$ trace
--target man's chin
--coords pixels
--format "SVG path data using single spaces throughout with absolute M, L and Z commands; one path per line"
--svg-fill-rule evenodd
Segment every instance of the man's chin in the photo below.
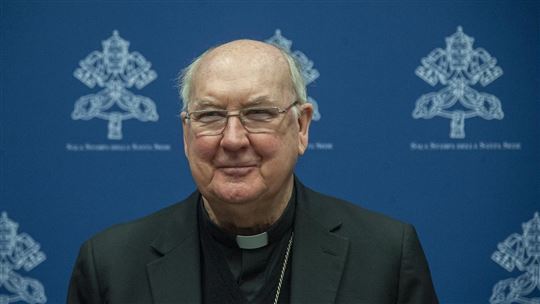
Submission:
M 254 185 L 253 182 L 236 182 L 232 183 L 228 182 L 229 183 L 222 183 L 213 187 L 213 195 L 219 200 L 227 203 L 238 204 L 255 201 L 262 195 L 263 189 L 258 185 Z
M 224 191 L 220 191 L 216 193 L 216 197 L 222 201 L 227 203 L 236 204 L 240 204 L 254 201 L 261 196 L 251 190 L 246 192 L 245 189 L 228 189 Z
M 240 173 L 238 174 L 226 174 L 222 171 L 217 172 L 209 185 L 208 189 L 212 196 L 221 201 L 229 203 L 241 204 L 242 203 L 255 201 L 262 196 L 267 189 L 265 185 L 257 171 L 252 169 L 241 170 L 232 170 L 227 173 Z

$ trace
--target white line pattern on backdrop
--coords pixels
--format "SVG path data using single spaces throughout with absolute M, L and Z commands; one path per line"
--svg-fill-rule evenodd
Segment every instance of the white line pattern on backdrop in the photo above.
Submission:
M 97 87 L 105 88 L 97 93 L 80 97 L 76 102 L 71 117 L 75 120 L 89 120 L 95 118 L 108 120 L 108 140 L 122 140 L 122 121 L 133 118 L 143 122 L 159 120 L 155 104 L 150 98 L 133 94 L 127 88 L 135 87 L 141 89 L 158 77 L 156 72 L 151 69 L 151 63 L 144 58 L 139 52 L 129 52 L 129 42 L 120 37 L 116 29 L 110 38 L 102 42 L 103 51 L 94 51 L 79 63 L 80 67 L 75 70 L 74 76 L 90 88 Z
M 17 234 L 18 224 L 7 217 L 7 212 L 2 212 L 0 219 L 0 304 L 6 304 L 20 302 L 24 302 L 32 304 L 39 304 L 46 303 L 47 299 L 43 285 L 37 280 L 22 276 L 16 272 L 22 268 L 27 272 L 33 269 L 42 262 L 46 260 L 46 256 L 40 249 L 40 244 L 34 241 L 32 237 L 25 233 Z M 7 291 L 12 294 L 2 294 L 2 288 Z
M 316 80 L 320 75 L 317 69 L 313 68 L 314 64 L 303 52 L 296 50 L 291 52 L 292 41 L 282 36 L 280 28 L 276 30 L 273 36 L 266 40 L 267 43 L 274 44 L 290 53 L 297 61 L 299 63 L 302 75 L 303 75 L 306 86 Z M 307 101 L 311 103 L 313 106 L 314 111 L 312 120 L 316 121 L 320 121 L 321 117 L 318 104 L 316 100 L 309 96 Z
M 537 211 L 533 218 L 527 222 L 522 224 L 523 233 L 521 235 L 516 233 L 512 234 L 502 242 L 497 245 L 497 249 L 491 256 L 492 260 L 509 272 L 513 271 L 515 268 L 524 273 L 515 278 L 509 278 L 498 282 L 494 285 L 490 301 L 491 304 L 509 304 L 513 303 L 534 304 L 540 304 L 540 297 L 532 298 L 526 297 L 535 291 L 540 292 L 540 218 Z
M 456 33 L 446 38 L 446 49 L 437 48 L 426 57 L 421 60 L 421 64 L 414 73 L 433 87 L 438 83 L 445 85 L 443 89 L 423 95 L 416 101 L 416 106 L 412 114 L 413 118 L 417 119 L 421 118 L 430 119 L 436 116 L 450 119 L 450 138 L 459 139 L 465 138 L 465 119 L 476 117 L 481 117 L 487 120 L 496 119 L 501 120 L 504 116 L 499 99 L 493 95 L 476 91 L 470 87 L 479 83 L 485 87 L 503 74 L 502 69 L 496 65 L 498 61 L 482 48 L 473 49 L 474 38 L 469 36 L 464 33 L 460 25 Z

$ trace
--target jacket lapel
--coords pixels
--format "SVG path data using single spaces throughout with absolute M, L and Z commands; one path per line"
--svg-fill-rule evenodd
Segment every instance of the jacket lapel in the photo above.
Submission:
M 349 243 L 348 239 L 332 233 L 341 227 L 340 219 L 333 219 L 328 215 L 323 215 L 311 206 L 310 200 L 318 199 L 313 195 L 308 194 L 308 190 L 297 181 L 297 205 L 294 228 L 295 234 L 293 246 L 292 274 L 291 285 L 291 303 L 334 303 L 339 286 L 348 252 Z
M 185 202 L 181 203 L 180 208 L 174 212 L 174 217 L 171 221 L 171 224 L 165 227 L 151 245 L 152 247 L 161 257 L 147 264 L 147 272 L 149 279 L 154 303 L 201 303 L 200 266 L 200 253 L 197 223 L 197 204 L 199 197 L 198 191 L 189 197 Z
M 300 183 L 296 180 L 297 198 L 297 205 L 295 218 L 291 286 L 291 303 L 334 303 L 339 286 L 348 252 L 349 243 L 348 239 L 333 233 L 339 229 L 341 222 L 317 211 L 311 204 L 311 200 L 318 200 L 317 196 L 314 195 Z M 196 192 L 186 199 L 174 213 L 170 224 L 165 227 L 151 245 L 160 257 L 146 265 L 151 288 L 154 303 L 201 303 L 200 248 L 199 244 L 197 220 L 197 205 L 200 193 Z

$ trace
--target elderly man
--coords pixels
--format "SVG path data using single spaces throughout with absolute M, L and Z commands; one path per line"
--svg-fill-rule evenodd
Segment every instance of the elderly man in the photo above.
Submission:
M 292 174 L 298 156 L 305 153 L 313 108 L 306 100 L 305 86 L 298 68 L 290 55 L 274 46 L 252 40 L 238 40 L 220 46 L 204 53 L 184 71 L 181 89 L 184 106 L 182 117 L 185 153 L 198 191 L 182 202 L 139 220 L 111 228 L 87 241 L 82 247 L 73 272 L 68 297 L 68 303 L 358 303 L 373 304 L 396 303 L 437 303 L 427 263 L 414 230 L 411 226 L 365 210 L 346 202 L 317 193 L 303 186 Z

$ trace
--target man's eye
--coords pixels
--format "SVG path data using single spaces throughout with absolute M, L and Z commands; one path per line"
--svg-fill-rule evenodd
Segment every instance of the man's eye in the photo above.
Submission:
M 270 120 L 276 117 L 277 114 L 274 108 L 256 108 L 254 109 L 246 109 L 243 114 L 246 119 L 260 121 Z
M 226 117 L 226 113 L 222 111 L 203 111 L 205 112 L 201 112 L 193 113 L 195 121 L 206 122 L 213 122 L 218 121 Z

